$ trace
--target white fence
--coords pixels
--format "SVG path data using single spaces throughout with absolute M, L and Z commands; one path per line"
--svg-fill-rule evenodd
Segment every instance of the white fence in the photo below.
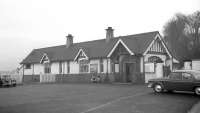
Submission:
M 40 74 L 40 83 L 44 83 L 55 82 L 55 75 L 53 74 Z

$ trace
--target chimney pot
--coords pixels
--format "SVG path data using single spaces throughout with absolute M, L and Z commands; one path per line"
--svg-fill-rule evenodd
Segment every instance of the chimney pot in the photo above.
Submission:
M 114 32 L 113 34 L 114 29 L 112 27 L 108 27 L 106 30 L 106 42 L 109 42 L 114 36 Z
M 72 44 L 73 46 L 73 36 L 70 34 L 69 34 L 65 37 L 67 38 L 66 41 L 66 46 L 67 48 L 71 46 Z

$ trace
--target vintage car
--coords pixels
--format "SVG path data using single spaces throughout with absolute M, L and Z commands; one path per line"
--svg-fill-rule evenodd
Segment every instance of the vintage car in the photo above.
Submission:
M 4 76 L 0 76 L 0 86 L 3 87 L 7 86 L 11 86 L 15 87 L 17 83 L 16 84 L 16 80 L 10 77 L 10 75 L 2 75 Z
M 188 91 L 193 92 L 198 95 L 200 95 L 200 73 L 199 71 L 187 70 L 178 70 L 174 72 L 171 72 L 168 76 L 168 77 L 154 79 L 150 79 L 148 82 L 148 86 L 149 88 L 153 88 L 154 91 L 158 93 L 166 91 L 170 92 L 177 91 Z

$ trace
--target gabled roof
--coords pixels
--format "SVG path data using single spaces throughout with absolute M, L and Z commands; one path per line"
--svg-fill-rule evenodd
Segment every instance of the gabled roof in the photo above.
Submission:
M 68 48 L 66 48 L 66 45 L 63 45 L 51 47 L 36 49 L 33 50 L 21 63 L 21 64 L 32 63 L 39 63 L 44 54 L 44 53 L 48 54 L 48 57 L 51 62 L 58 61 L 65 61 L 74 60 L 79 50 L 79 49 L 83 49 L 83 50 L 87 55 L 90 58 L 88 59 L 99 58 L 103 58 L 107 57 L 110 52 L 118 41 L 120 39 L 124 42 L 129 49 L 135 54 L 143 54 L 149 45 L 155 37 L 155 36 L 159 34 L 158 30 L 153 32 L 150 32 L 132 35 L 116 37 L 112 39 L 107 43 L 106 44 L 106 39 L 97 40 L 85 42 L 75 43 Z
M 108 57 L 110 57 L 114 51 L 118 46 L 120 43 L 122 44 L 129 53 L 130 55 L 134 55 L 134 54 L 124 42 L 120 39 L 119 39 L 112 49 L 107 56 Z

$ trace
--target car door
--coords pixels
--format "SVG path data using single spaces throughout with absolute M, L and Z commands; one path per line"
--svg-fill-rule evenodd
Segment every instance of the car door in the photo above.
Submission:
M 194 86 L 194 77 L 191 73 L 183 72 L 182 73 L 182 81 L 180 81 L 180 89 L 178 90 L 183 91 L 192 91 L 192 90 Z
M 171 74 L 170 72 L 169 78 L 166 82 L 165 80 L 165 88 L 168 90 L 177 90 L 181 88 L 180 84 L 181 86 L 182 77 L 181 73 L 177 72 L 172 72 Z

